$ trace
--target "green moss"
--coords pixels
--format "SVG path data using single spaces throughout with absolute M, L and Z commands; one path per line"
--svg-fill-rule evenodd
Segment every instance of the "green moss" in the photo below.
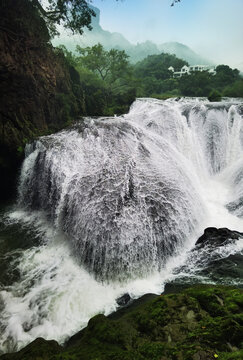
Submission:
M 1 356 L 1 359 L 25 360 L 48 360 L 52 358 L 52 356 L 58 353 L 62 350 L 62 348 L 57 342 L 53 340 L 49 341 L 45 340 L 42 338 L 37 338 L 37 339 L 20 351 L 16 353 L 12 354 L 8 354 Z
M 17 148 L 17 152 L 20 154 L 23 154 L 24 150 L 22 146 L 20 146 Z
M 242 290 L 219 286 L 195 286 L 177 294 L 163 295 L 124 312 L 119 318 L 108 318 L 103 315 L 98 315 L 90 320 L 88 326 L 62 349 L 55 354 L 48 355 L 39 359 L 58 360 L 99 360 L 146 360 L 192 360 L 201 358 L 208 359 L 214 359 L 214 354 L 218 355 L 218 359 L 233 360 L 242 358 L 242 339 L 243 329 L 242 300 L 243 294 Z M 11 355 L 6 355 L 5 359 L 16 359 Z M 35 354 L 33 349 L 33 360 Z M 32 343 L 29 347 L 31 350 Z
M 242 360 L 243 358 L 243 350 L 239 350 L 241 351 L 236 351 L 232 353 L 233 352 L 223 353 L 219 353 L 219 355 L 218 359 L 221 360 Z

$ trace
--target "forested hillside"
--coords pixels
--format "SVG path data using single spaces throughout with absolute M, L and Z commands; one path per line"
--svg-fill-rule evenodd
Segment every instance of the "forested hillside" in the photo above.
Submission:
M 126 112 L 135 97 L 153 97 L 164 99 L 170 97 L 191 96 L 208 97 L 211 99 L 211 94 L 218 94 L 212 97 L 213 101 L 223 96 L 236 97 L 243 97 L 243 80 L 238 69 L 233 69 L 226 65 L 218 65 L 215 70 L 215 74 L 205 71 L 195 71 L 176 78 L 173 76 L 173 72 L 168 69 L 172 66 L 176 71 L 180 71 L 183 66 L 189 64 L 182 59 L 178 58 L 174 55 L 163 53 L 159 55 L 150 55 L 143 60 L 133 65 L 129 62 L 130 58 L 124 51 L 115 49 L 105 50 L 101 44 L 97 44 L 92 47 L 82 48 L 78 45 L 75 53 L 68 51 L 64 45 L 59 47 L 64 53 L 68 62 L 79 72 L 82 85 L 85 89 L 86 114 L 92 112 L 96 115 L 101 114 L 107 115 L 116 113 L 120 114 Z M 95 103 L 93 96 L 95 92 Z

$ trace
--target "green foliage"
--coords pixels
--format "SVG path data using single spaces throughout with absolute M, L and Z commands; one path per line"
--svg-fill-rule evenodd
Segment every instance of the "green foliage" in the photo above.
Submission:
M 223 92 L 224 97 L 225 96 L 232 97 L 243 97 L 243 79 L 241 79 L 236 81 L 230 86 L 226 86 Z
M 242 360 L 243 358 L 243 350 L 239 350 L 241 351 L 236 351 L 232 353 L 233 352 L 229 353 L 221 352 L 220 351 L 218 359 L 221 360 Z
M 175 70 L 179 70 L 182 66 L 186 64 L 184 60 L 178 59 L 175 55 L 165 54 L 149 56 L 147 58 L 133 66 L 129 64 L 128 57 L 124 51 L 113 49 L 107 52 L 100 43 L 92 47 L 83 48 L 77 46 L 77 56 L 61 45 L 58 50 L 63 52 L 67 61 L 71 67 L 75 67 L 80 77 L 80 82 L 75 72 L 77 87 L 81 86 L 82 91 L 77 94 L 82 104 L 83 114 L 90 115 L 106 115 L 121 114 L 128 111 L 129 107 L 136 97 L 152 97 L 160 99 L 166 99 L 170 97 L 191 96 L 208 97 L 210 101 L 221 101 L 221 93 L 225 96 L 243 96 L 243 80 L 240 78 L 238 70 L 234 70 L 224 64 L 217 67 L 217 72 L 215 76 L 206 71 L 183 75 L 181 78 L 173 78 L 171 71 L 167 70 L 172 65 Z M 222 84 L 228 85 L 222 89 Z
M 179 70 L 184 64 L 188 65 L 188 63 L 181 59 L 179 59 L 174 55 L 163 53 L 160 55 L 151 55 L 146 58 L 142 61 L 137 63 L 135 66 L 135 75 L 139 78 L 145 79 L 146 78 L 151 78 L 162 81 L 160 80 L 170 79 L 171 75 L 171 71 L 167 70 L 171 65 L 175 70 Z
M 170 97 L 191 96 L 207 97 L 212 101 L 220 101 L 222 93 L 227 96 L 242 96 L 243 88 L 243 81 L 239 76 L 238 70 L 232 70 L 228 66 L 222 65 L 217 67 L 217 74 L 214 76 L 207 71 L 199 72 L 195 72 L 189 75 L 186 74 L 180 78 L 173 78 L 171 71 L 168 71 L 168 67 L 173 66 L 175 70 L 179 70 L 185 64 L 184 60 L 179 59 L 174 55 L 165 54 L 149 56 L 144 60 L 133 66 L 129 64 L 128 57 L 126 52 L 113 49 L 107 52 L 100 43 L 92 47 L 83 48 L 77 46 L 78 56 L 67 50 L 62 44 L 57 51 L 62 51 L 70 67 L 70 72 L 75 77 L 74 81 L 78 90 L 73 89 L 75 94 L 82 104 L 81 106 L 84 115 L 106 115 L 121 114 L 128 111 L 129 107 L 136 97 L 154 97 L 160 99 L 166 99 Z M 227 83 L 228 80 L 228 85 L 223 91 L 218 84 Z M 76 72 L 71 69 L 75 68 Z
M 20 155 L 22 155 L 24 152 L 24 148 L 21 146 L 20 145 L 17 149 L 17 153 Z
M 92 29 L 91 22 L 92 16 L 96 16 L 95 12 L 91 8 L 89 5 L 93 0 L 28 0 L 36 9 L 44 20 L 51 36 L 59 35 L 56 25 L 62 24 L 65 28 L 70 29 L 73 33 L 77 33 L 82 34 L 85 26 L 90 30 Z M 171 5 L 172 7 L 175 2 L 179 2 L 181 0 L 174 0 Z
M 179 89 L 179 83 L 178 79 L 170 78 L 165 80 L 164 80 L 161 85 L 161 90 L 163 93 L 175 91 L 176 89 Z M 180 90 L 176 91 L 178 92 Z
M 183 75 L 179 80 L 179 88 L 181 92 L 184 96 L 197 96 L 201 97 L 204 96 L 208 96 L 211 90 L 211 85 L 212 75 L 211 75 L 206 71 L 202 71 L 204 72 L 195 72 L 190 75 Z
M 82 48 L 79 46 L 76 47 L 77 52 L 82 56 L 77 59 L 78 63 L 79 61 L 85 67 L 95 73 L 104 81 L 111 84 L 119 78 L 123 78 L 125 76 L 129 73 L 129 68 L 128 55 L 122 50 L 112 49 L 107 52 L 101 44 L 97 44 L 92 47 Z
M 80 75 L 80 82 L 83 92 L 83 113 L 86 115 L 93 115 L 97 116 L 104 115 L 105 111 L 106 103 L 106 93 L 107 91 L 105 85 L 102 80 L 97 77 L 97 76 L 87 69 L 79 66 L 75 69 L 77 69 Z
M 64 124 L 67 126 L 70 125 L 74 116 L 77 112 L 77 105 L 75 97 L 73 94 L 57 93 L 56 96 L 56 102 L 59 109 L 59 115 L 62 122 Z
M 227 65 L 218 65 L 216 69 L 216 75 L 215 75 L 213 80 L 214 80 L 215 87 L 218 89 L 225 87 L 225 86 L 233 84 L 235 81 L 239 79 L 239 70 L 235 69 L 234 70 L 232 69 Z
M 79 75 L 79 79 L 76 78 L 77 82 L 76 86 L 81 87 L 82 91 L 79 97 L 81 99 L 83 112 L 84 115 L 109 115 L 120 114 L 128 111 L 129 107 L 136 97 L 136 87 L 139 86 L 139 81 L 133 77 L 133 73 L 132 68 L 128 61 L 128 57 L 125 52 L 114 49 L 106 51 L 101 44 L 83 49 L 78 46 L 77 51 L 80 56 L 77 56 L 67 50 L 64 45 L 59 46 L 58 51 L 62 51 L 67 61 L 72 68 L 74 66 Z
M 60 53 L 64 55 L 69 65 L 74 66 L 76 66 L 77 62 L 76 56 L 70 51 L 68 51 L 68 50 L 65 46 L 65 45 L 60 44 L 62 45 L 57 46 L 55 49 L 55 51 L 57 54 Z
M 211 91 L 208 97 L 208 100 L 212 102 L 216 102 L 221 101 L 222 96 L 221 96 L 220 92 L 214 89 L 212 90 Z
M 42 0 L 31 0 L 33 5 L 39 12 L 41 16 L 45 21 L 51 35 L 55 35 L 58 34 L 56 27 L 57 24 L 63 24 L 64 27 L 70 29 L 73 33 L 78 32 L 76 33 L 82 34 L 85 26 L 91 29 L 90 25 L 92 16 L 95 16 L 95 12 L 89 7 L 88 1 L 84 0 L 47 0 L 44 7 Z
M 134 73 L 136 77 L 138 77 L 143 84 L 139 91 L 140 96 L 151 96 L 155 94 L 157 98 L 161 95 L 161 98 L 167 97 L 172 95 L 177 96 L 188 96 L 209 97 L 212 91 L 212 99 L 219 99 L 211 101 L 219 101 L 222 93 L 226 96 L 243 97 L 243 81 L 237 69 L 232 69 L 226 65 L 219 65 L 216 69 L 216 74 L 214 75 L 206 71 L 198 72 L 194 72 L 190 74 L 186 74 L 179 78 L 173 78 L 173 73 L 167 69 L 171 66 L 177 71 L 180 70 L 182 66 L 186 64 L 184 60 L 179 59 L 174 55 L 163 54 L 159 55 L 148 56 L 147 58 L 135 65 Z

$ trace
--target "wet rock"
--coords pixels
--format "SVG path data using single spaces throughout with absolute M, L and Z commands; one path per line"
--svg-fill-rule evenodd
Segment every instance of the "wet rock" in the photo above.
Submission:
M 134 305 L 124 307 L 118 316 L 111 316 L 97 315 L 90 320 L 87 327 L 77 334 L 62 348 L 58 346 L 56 342 L 50 342 L 42 339 L 38 339 L 16 354 L 3 355 L 0 359 L 37 360 L 38 353 L 38 360 L 55 360 L 59 359 L 88 360 L 101 359 L 99 360 L 115 359 L 120 360 L 124 359 L 131 360 L 141 359 L 166 360 L 207 360 L 219 357 L 223 359 L 241 359 L 243 355 L 242 343 L 243 323 L 242 325 L 243 294 L 242 290 L 221 286 L 201 286 L 189 287 L 177 294 L 172 294 L 157 296 L 151 294 L 143 297 Z
M 131 299 L 127 305 L 127 306 L 122 307 L 116 311 L 107 316 L 109 317 L 107 318 L 114 319 L 118 319 L 124 316 L 124 315 L 134 311 L 138 307 L 148 302 L 149 301 L 154 299 L 158 297 L 157 296 L 156 294 L 148 293 L 137 299 Z
M 219 246 L 229 242 L 233 240 L 236 240 L 242 237 L 243 239 L 243 233 L 242 233 L 235 231 L 230 230 L 226 228 L 220 228 L 218 229 L 214 227 L 209 227 L 204 230 L 204 234 L 197 240 L 196 245 L 205 246 L 203 245 Z
M 130 301 L 131 299 L 130 295 L 127 293 L 117 299 L 116 301 L 118 305 L 123 306 L 127 305 Z
M 210 277 L 213 281 L 217 281 L 221 279 L 229 283 L 233 280 L 237 282 L 239 287 L 241 287 L 241 280 L 243 277 L 243 256 L 240 254 L 234 254 L 227 257 L 228 258 L 218 259 L 210 262 L 205 268 L 201 270 L 200 274 L 204 276 Z

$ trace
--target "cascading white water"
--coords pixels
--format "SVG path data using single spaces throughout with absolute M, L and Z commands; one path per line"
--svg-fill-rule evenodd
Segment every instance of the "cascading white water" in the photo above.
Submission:
M 88 118 L 69 129 L 40 139 L 26 149 L 27 153 L 20 177 L 18 209 L 9 215 L 8 221 L 19 221 L 33 227 L 45 241 L 40 246 L 22 251 L 15 265 L 23 280 L 0 292 L 4 310 L 3 334 L 0 338 L 1 347 L 6 349 L 25 344 L 38 336 L 62 340 L 85 325 L 90 316 L 98 312 L 110 312 L 116 308 L 115 298 L 127 291 L 134 297 L 150 291 L 162 291 L 164 281 L 171 275 L 171 270 L 178 260 L 183 264 L 185 251 L 192 246 L 199 234 L 208 226 L 225 227 L 243 231 L 243 137 L 242 103 L 238 101 L 228 101 L 210 104 L 205 100 L 186 99 L 161 101 L 152 99 L 138 99 L 132 106 L 129 114 L 120 117 L 95 119 Z
M 171 254 L 185 243 L 185 239 L 189 237 L 197 227 L 203 213 L 203 205 L 195 187 L 196 180 L 190 170 L 187 158 L 183 154 L 184 147 L 190 136 L 185 117 L 181 116 L 171 106 L 153 103 L 153 113 L 143 112 L 146 117 L 144 124 L 143 117 L 138 116 L 135 107 L 140 105 L 138 101 L 127 118 L 96 120 L 87 119 L 85 125 L 77 123 L 76 128 L 40 140 L 36 143 L 35 150 L 26 160 L 23 168 L 19 190 L 21 205 L 31 209 L 45 210 L 56 228 L 61 229 L 69 236 L 76 254 L 87 269 L 103 279 L 143 275 L 160 269 Z

